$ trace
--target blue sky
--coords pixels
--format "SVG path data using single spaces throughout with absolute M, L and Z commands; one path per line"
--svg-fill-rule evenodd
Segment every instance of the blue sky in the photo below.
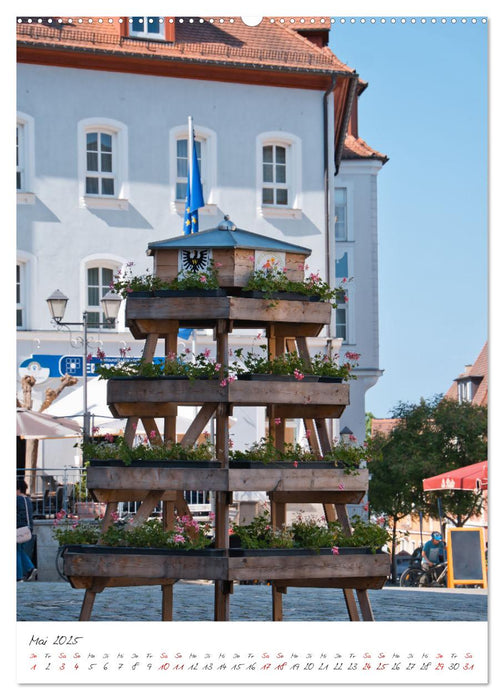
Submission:
M 368 144 L 391 158 L 378 175 L 380 366 L 386 372 L 367 394 L 366 409 L 378 417 L 386 417 L 398 401 L 414 401 L 446 391 L 454 378 L 476 359 L 488 335 L 487 310 L 487 25 L 479 21 L 475 24 L 419 22 L 393 23 L 361 23 L 352 24 L 348 15 L 343 25 L 337 18 L 331 29 L 330 47 L 339 58 L 353 68 L 369 84 L 359 101 L 359 134 Z

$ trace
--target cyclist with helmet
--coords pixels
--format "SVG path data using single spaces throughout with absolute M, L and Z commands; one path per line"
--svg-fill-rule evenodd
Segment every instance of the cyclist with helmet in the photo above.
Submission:
M 437 531 L 431 532 L 431 539 L 424 546 L 422 552 L 422 569 L 426 571 L 440 563 L 445 562 L 445 547 L 441 533 Z

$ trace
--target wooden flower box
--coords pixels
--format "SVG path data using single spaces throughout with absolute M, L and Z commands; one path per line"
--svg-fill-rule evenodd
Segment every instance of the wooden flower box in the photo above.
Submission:
M 215 467 L 190 467 L 191 461 L 181 466 L 171 466 L 170 461 L 152 467 L 139 462 L 139 466 L 112 466 L 104 462 L 87 467 L 87 486 L 101 501 L 118 500 L 124 501 L 140 499 L 139 494 L 145 494 L 150 490 L 160 491 L 160 500 L 171 500 L 171 492 L 185 490 L 226 491 L 267 491 L 271 499 L 280 502 L 309 503 L 332 503 L 336 504 L 359 503 L 367 492 L 368 470 L 360 469 L 353 474 L 345 474 L 344 470 L 329 466 L 325 463 L 309 462 L 299 469 L 288 463 L 284 466 L 254 463 L 241 467 L 239 462 L 233 462 L 228 469 Z M 221 463 L 208 462 L 212 465 Z
M 390 573 L 390 557 L 384 553 L 369 554 L 359 553 L 332 554 L 318 553 L 314 550 L 264 550 L 236 551 L 232 556 L 229 550 L 212 549 L 200 550 L 155 550 L 132 548 L 113 548 L 96 545 L 71 545 L 63 550 L 63 573 L 75 587 L 81 587 L 83 581 L 90 578 L 129 579 L 143 580 L 146 586 L 152 581 L 179 579 L 193 580 L 206 579 L 230 581 L 255 580 L 273 581 L 280 578 L 284 581 L 299 579 L 311 580 L 330 579 L 334 587 L 346 587 L 350 580 L 359 580 L 361 588 L 381 588 Z

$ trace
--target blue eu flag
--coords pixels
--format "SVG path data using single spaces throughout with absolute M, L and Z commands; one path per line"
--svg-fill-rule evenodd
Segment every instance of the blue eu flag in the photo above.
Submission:
M 188 235 L 192 233 L 197 233 L 199 229 L 198 213 L 198 209 L 204 205 L 203 195 L 196 150 L 196 144 L 194 140 L 193 144 L 192 163 L 192 179 L 189 173 L 188 174 L 184 224 L 184 235 Z

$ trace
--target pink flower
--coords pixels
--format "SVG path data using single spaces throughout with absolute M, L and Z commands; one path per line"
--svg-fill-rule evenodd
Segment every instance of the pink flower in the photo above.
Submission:
M 149 438 L 152 439 L 156 438 L 157 434 L 155 430 L 152 430 L 149 434 Z
M 219 363 L 215 363 L 214 367 L 215 371 L 219 371 L 221 368 L 221 364 Z
M 201 275 L 200 278 L 200 282 L 205 283 L 207 282 L 207 277 L 205 275 Z
M 214 265 L 216 268 L 219 268 L 223 266 L 224 265 L 220 262 L 215 262 Z
M 348 280 L 347 279 L 345 276 L 342 280 L 342 283 L 344 283 Z
M 209 519 L 212 521 L 216 520 L 215 519 L 215 513 L 211 512 L 209 512 Z
M 114 441 L 114 437 L 112 434 L 108 433 L 106 435 L 105 433 L 104 439 L 110 443 L 111 443 Z
M 350 360 L 356 360 L 360 359 L 361 355 L 358 353 L 348 351 L 348 352 L 345 353 L 345 357 Z
M 357 438 L 352 434 L 350 435 L 349 436 L 349 440 L 352 442 L 357 442 Z
M 113 514 L 112 512 L 112 517 L 111 515 L 113 521 L 116 522 L 119 520 L 119 514 L 116 510 Z
M 337 546 L 333 546 L 335 547 L 332 547 L 331 551 L 333 555 L 338 555 L 339 553 L 339 548 Z
M 204 354 L 205 358 L 208 358 L 209 357 L 211 353 L 210 349 L 206 348 L 208 349 L 205 349 Z
M 338 485 L 338 489 L 340 490 L 344 490 L 344 486 L 343 483 L 339 483 Z
M 295 369 L 293 373 L 295 377 L 298 381 L 300 381 L 304 379 L 304 374 L 302 374 L 299 370 Z
M 92 355 L 90 352 L 87 356 L 87 358 L 86 358 L 89 363 L 92 359 Z
M 253 262 L 255 261 L 255 257 L 252 255 L 248 257 L 249 261 Z
M 296 469 L 298 466 L 298 461 L 294 461 L 293 464 L 293 465 Z
M 281 418 L 278 417 L 274 419 L 274 421 L 276 425 L 280 425 L 281 423 Z
M 227 381 L 228 380 L 224 379 L 220 382 L 220 386 L 223 387 L 225 387 L 227 385 Z
M 366 503 L 363 507 L 363 509 L 367 512 L 369 509 L 369 505 L 367 504 Z
M 190 354 L 191 351 L 190 348 L 186 348 L 185 351 L 186 354 Z
M 307 429 L 306 432 L 306 437 L 309 438 L 310 438 L 311 434 L 311 430 Z
M 185 542 L 185 538 L 184 536 L 180 534 L 176 534 L 174 537 L 174 542 L 177 543 L 183 543 Z
M 344 302 L 348 302 L 349 299 L 348 296 L 345 295 L 344 298 Z

